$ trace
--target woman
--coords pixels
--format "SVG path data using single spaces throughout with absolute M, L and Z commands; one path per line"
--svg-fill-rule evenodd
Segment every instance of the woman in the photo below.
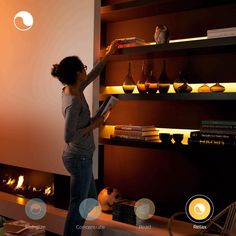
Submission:
M 79 209 L 81 203 L 84 199 L 91 198 L 97 198 L 97 194 L 92 171 L 92 157 L 95 148 L 93 134 L 93 130 L 103 124 L 104 118 L 106 115 L 99 117 L 90 118 L 90 111 L 83 92 L 86 87 L 93 81 L 95 80 L 102 70 L 109 56 L 116 50 L 118 41 L 113 41 L 109 47 L 108 47 L 106 55 L 100 60 L 88 75 L 86 73 L 87 66 L 85 66 L 79 58 L 75 56 L 65 57 L 60 63 L 53 66 L 51 73 L 54 77 L 57 77 L 64 86 L 62 92 L 62 110 L 65 121 L 64 137 L 66 145 L 63 154 L 63 161 L 65 167 L 71 175 L 69 208 L 64 230 L 64 236 L 77 236 L 81 235 L 81 229 L 85 220 L 80 214 Z

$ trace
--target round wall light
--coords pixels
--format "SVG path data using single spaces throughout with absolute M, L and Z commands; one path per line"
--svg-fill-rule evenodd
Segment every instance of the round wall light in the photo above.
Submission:
M 17 29 L 21 31 L 26 31 L 30 29 L 33 25 L 33 18 L 31 14 L 29 12 L 25 11 L 20 11 L 15 15 L 14 20 L 14 24 Z

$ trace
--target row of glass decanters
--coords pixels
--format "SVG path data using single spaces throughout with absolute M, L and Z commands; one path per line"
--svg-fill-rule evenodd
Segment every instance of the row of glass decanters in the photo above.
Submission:
M 135 84 L 131 71 L 131 64 L 129 61 L 128 68 L 128 72 L 125 78 L 125 80 L 122 86 L 125 93 L 132 93 L 136 85 L 140 94 L 155 94 L 159 89 L 159 93 L 167 93 L 170 87 L 170 82 L 166 72 L 166 65 L 164 60 L 163 63 L 163 67 L 162 71 L 158 80 L 156 78 L 153 74 L 153 72 L 151 69 L 149 75 L 145 75 L 145 63 L 143 62 L 142 66 L 142 70 L 140 78 L 137 83 L 138 84 Z M 180 72 L 178 78 L 174 81 L 173 86 L 174 89 L 176 93 L 190 93 L 192 90 L 192 86 L 188 85 L 186 73 Z M 198 92 L 222 92 L 226 89 L 223 86 L 218 83 L 216 83 L 216 84 L 210 87 L 206 84 L 203 84 L 205 85 L 199 87 Z

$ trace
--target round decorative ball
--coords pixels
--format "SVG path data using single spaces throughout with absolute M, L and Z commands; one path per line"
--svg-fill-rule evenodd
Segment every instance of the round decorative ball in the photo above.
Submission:
M 107 212 L 112 211 L 113 207 L 114 204 L 118 203 L 121 199 L 121 195 L 117 189 L 112 187 L 107 187 L 103 189 L 102 189 L 99 194 L 98 196 L 98 200 L 101 206 L 102 210 L 102 211 Z

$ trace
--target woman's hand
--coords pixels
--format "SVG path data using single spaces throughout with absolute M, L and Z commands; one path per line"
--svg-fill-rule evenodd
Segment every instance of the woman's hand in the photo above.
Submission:
M 98 116 L 100 117 L 94 117 L 92 121 L 92 126 L 93 124 L 94 129 L 99 127 L 100 126 L 104 123 L 104 117 L 102 116 Z
M 106 48 L 107 52 L 106 50 L 106 55 L 109 55 L 114 54 L 118 47 L 120 41 L 117 39 L 115 40 L 113 40 L 110 45 Z

